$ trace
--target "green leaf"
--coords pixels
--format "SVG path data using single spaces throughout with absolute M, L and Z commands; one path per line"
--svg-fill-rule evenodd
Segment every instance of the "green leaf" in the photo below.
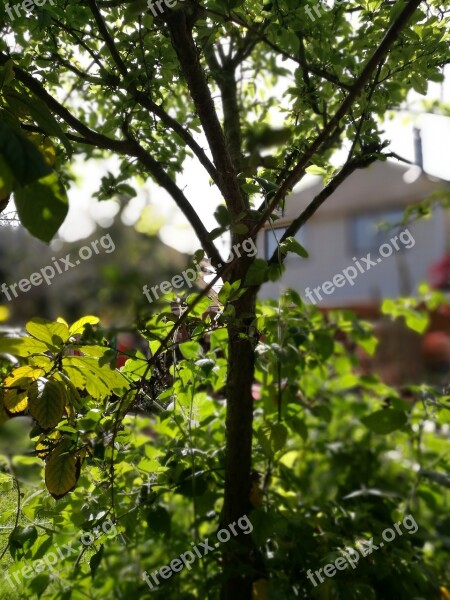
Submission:
M 179 348 L 184 358 L 188 360 L 195 360 L 203 355 L 203 350 L 200 344 L 194 341 L 188 341 L 180 344 Z
M 24 338 L 12 338 L 0 337 L 0 352 L 10 354 L 21 357 L 27 357 L 36 354 L 41 354 L 49 351 L 49 346 L 46 344 L 33 338 L 26 337 Z
M 86 324 L 95 325 L 99 323 L 100 319 L 94 316 L 85 316 L 78 320 L 69 328 L 69 332 L 70 336 L 78 335 L 83 333 Z
M 85 388 L 95 398 L 99 398 L 108 396 L 115 392 L 120 392 L 127 388 L 127 381 L 120 372 L 111 368 L 108 363 L 101 367 L 97 358 L 86 356 L 74 356 L 72 357 L 65 357 L 62 362 L 63 370 L 76 387 Z
M 103 543 L 98 551 L 98 552 L 91 556 L 89 564 L 90 565 L 91 575 L 93 579 L 94 577 L 103 557 L 104 553 L 104 548 Z
M 49 346 L 57 349 L 65 343 L 69 338 L 69 329 L 63 323 L 53 322 L 40 318 L 34 318 L 26 324 L 26 330 L 35 338 L 49 345 Z
M 213 240 L 217 238 L 223 234 L 226 230 L 226 228 L 222 227 L 217 227 L 219 228 L 214 228 L 209 234 L 209 239 Z
M 418 93 L 425 96 L 427 93 L 428 87 L 428 83 L 426 79 L 422 76 L 418 74 L 413 74 L 411 77 L 411 83 L 414 90 Z
M 321 357 L 324 361 L 328 360 L 332 356 L 334 349 L 334 339 L 328 334 L 322 331 L 318 331 L 314 336 L 314 341 L 316 345 L 317 350 Z
M 14 177 L 12 172 L 6 161 L 0 153 L 0 200 L 2 200 L 9 196 L 13 189 L 14 183 Z
M 231 292 L 231 285 L 229 282 L 225 282 L 222 287 L 219 293 L 218 298 L 222 305 L 226 304 L 230 296 Z
M 405 320 L 407 327 L 421 334 L 425 332 L 429 325 L 430 319 L 429 315 L 425 312 L 421 313 L 417 311 L 409 311 L 405 316 Z
M 231 217 L 229 212 L 225 206 L 223 205 L 219 205 L 214 214 L 215 217 L 217 221 L 222 228 L 224 228 L 230 225 L 231 221 Z
M 67 399 L 64 385 L 60 382 L 56 381 L 49 381 L 44 378 L 40 378 L 37 382 L 33 383 L 29 388 L 28 409 L 31 415 L 38 423 L 42 429 L 47 430 L 54 428 L 62 419 Z
M 287 421 L 288 424 L 293 431 L 300 435 L 302 439 L 306 442 L 308 438 L 308 430 L 306 424 L 304 420 L 296 416 L 291 416 Z
M 254 179 L 258 182 L 263 189 L 265 193 L 275 192 L 279 189 L 279 185 L 273 182 L 263 178 L 259 177 L 255 177 Z
M 30 233 L 39 239 L 47 243 L 50 242 L 66 218 L 68 211 L 68 201 L 66 193 L 55 172 L 16 190 L 14 194 L 14 198 L 21 223 L 27 228 Z
M 168 510 L 161 506 L 159 506 L 154 509 L 147 511 L 146 518 L 149 529 L 154 532 L 164 534 L 170 534 L 171 526 L 171 516 Z
M 177 493 L 188 498 L 192 498 L 202 496 L 208 490 L 208 476 L 204 471 L 200 471 L 192 475 L 192 471 L 190 468 L 183 471 L 180 475 L 180 479 L 179 484 L 176 489 L 176 493 Z
M 260 193 L 260 187 L 257 185 L 253 183 L 245 183 L 241 185 L 241 189 L 245 192 L 249 194 Z
M 3 67 L 0 67 L 0 91 L 4 86 L 8 86 L 14 79 L 14 61 L 10 58 Z
M 283 264 L 271 264 L 268 269 L 267 276 L 268 280 L 272 281 L 273 282 L 278 281 L 282 276 L 286 269 L 286 266 Z
M 308 174 L 322 176 L 326 176 L 327 173 L 325 169 L 321 167 L 314 165 L 308 166 L 305 170 Z
M 205 359 L 200 359 L 195 362 L 196 366 L 198 366 L 204 371 L 205 375 L 209 375 L 216 364 L 215 361 L 209 358 L 203 358 Z
M 392 433 L 394 431 L 401 429 L 407 422 L 407 416 L 404 411 L 396 409 L 387 409 L 383 410 L 380 410 L 361 419 L 362 423 L 372 431 L 375 433 L 384 435 Z
M 25 90 L 9 88 L 3 93 L 9 105 L 13 108 L 14 112 L 23 112 L 30 115 L 35 122 L 47 135 L 59 138 L 65 147 L 69 156 L 72 156 L 72 146 L 70 142 L 61 127 L 44 102 L 35 96 L 30 96 Z
M 238 224 L 233 224 L 231 227 L 232 232 L 236 234 L 246 234 L 249 230 L 247 226 L 242 223 L 236 223 Z
M 421 334 L 424 333 L 428 326 L 430 321 L 429 315 L 425 311 L 421 312 L 417 311 L 414 307 L 417 305 L 417 301 L 408 299 L 401 298 L 396 300 L 388 299 L 383 301 L 381 309 L 383 314 L 388 314 L 394 319 L 400 317 L 404 318 L 407 326 L 411 329 Z
M 24 186 L 32 183 L 51 174 L 52 170 L 46 163 L 44 158 L 33 143 L 28 140 L 17 128 L 8 123 L 0 120 L 0 153 L 13 174 L 15 179 L 15 186 Z
M 304 258 L 308 258 L 309 255 L 305 248 L 293 237 L 289 237 L 280 244 L 281 253 L 284 255 L 290 252 L 294 253 Z
M 381 5 L 383 0 L 370 0 L 365 2 L 367 10 L 372 11 L 372 12 L 378 9 Z
M 269 458 L 273 458 L 275 453 L 283 448 L 287 441 L 288 431 L 285 425 L 280 423 L 271 424 L 268 423 L 261 425 L 257 432 L 257 437 L 265 453 Z
M 252 264 L 249 269 L 246 276 L 245 283 L 246 288 L 249 286 L 260 285 L 267 281 L 268 277 L 268 272 L 269 268 L 267 263 L 262 259 L 256 259 Z
M 210 308 L 211 304 L 211 300 L 206 296 L 199 300 L 195 307 L 189 312 L 193 316 L 202 317 L 203 313 L 205 313 Z M 200 294 L 190 294 L 186 300 L 186 302 L 190 305 L 197 301 Z
M 10 539 L 10 543 L 14 545 L 15 547 L 22 548 L 27 545 L 30 546 L 35 542 L 38 536 L 37 530 L 34 526 L 30 526 L 22 527 L 18 526 L 13 532 Z
M 29 587 L 34 593 L 39 599 L 43 593 L 47 588 L 51 580 L 49 574 L 45 573 L 40 573 L 30 581 Z

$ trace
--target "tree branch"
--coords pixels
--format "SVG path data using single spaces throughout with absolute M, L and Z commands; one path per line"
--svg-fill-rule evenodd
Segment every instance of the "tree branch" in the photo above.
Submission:
M 161 187 L 166 190 L 189 221 L 209 258 L 214 266 L 220 264 L 221 258 L 202 222 L 184 194 L 176 184 L 167 174 L 159 163 L 141 146 L 132 137 L 125 140 L 115 140 L 90 129 L 75 117 L 46 91 L 41 83 L 19 68 L 14 67 L 16 78 L 45 103 L 52 112 L 60 117 L 69 125 L 82 136 L 81 140 L 69 134 L 74 141 L 94 146 L 138 158 Z M 0 66 L 4 65 L 10 57 L 0 51 Z
M 218 86 L 221 93 L 223 114 L 224 118 L 224 134 L 228 149 L 236 172 L 242 171 L 242 136 L 240 120 L 240 113 L 238 101 L 238 93 L 234 63 L 225 57 L 221 65 L 214 54 L 214 48 L 210 46 L 204 46 L 204 54 L 211 73 Z
M 158 184 L 168 192 L 190 223 L 209 258 L 214 267 L 222 263 L 221 257 L 210 237 L 209 233 L 203 224 L 199 216 L 182 191 L 165 171 L 158 161 L 153 158 L 134 138 L 128 136 L 128 142 L 131 146 L 131 152 L 146 168 L 151 173 Z
M 137 89 L 134 84 L 129 84 L 126 88 L 136 102 L 159 117 L 163 123 L 164 123 L 180 136 L 181 138 L 194 153 L 213 181 L 219 187 L 219 178 L 216 170 L 204 151 L 185 128 L 181 125 L 173 118 L 161 107 L 156 104 L 145 94 Z M 86 0 L 89 6 L 97 23 L 100 32 L 118 69 L 123 78 L 128 75 L 128 70 L 117 49 L 113 39 L 101 14 L 96 4 L 95 0 Z
M 188 26 L 186 13 L 182 9 L 167 14 L 165 18 L 171 34 L 173 45 L 178 57 L 181 67 L 207 139 L 219 177 L 219 188 L 224 196 L 225 201 L 232 215 L 236 216 L 246 209 L 245 203 L 239 185 L 236 172 L 228 150 L 224 134 L 219 121 L 204 72 L 199 60 L 196 46 L 192 36 L 192 29 Z
M 345 164 L 339 172 L 328 184 L 311 202 L 305 209 L 289 226 L 279 241 L 279 245 L 289 237 L 294 236 L 301 228 L 316 212 L 322 205 L 347 178 L 356 170 L 367 167 L 378 159 L 377 153 L 373 153 L 366 156 L 355 158 L 345 163 Z M 269 264 L 281 264 L 287 256 L 280 253 L 278 247 L 269 260 Z
M 191 135 L 176 119 L 172 117 L 160 106 L 156 104 L 142 92 L 131 86 L 127 88 L 136 102 L 157 116 L 166 125 L 180 137 L 192 151 L 219 189 L 221 189 L 219 176 L 215 167 L 208 157 L 203 149 L 195 140 Z
M 206 12 L 222 17 L 224 21 L 233 23 L 243 27 L 252 33 L 261 41 L 285 58 L 293 61 L 300 65 L 303 69 L 307 68 L 311 74 L 318 76 L 327 81 L 335 85 L 345 89 L 350 90 L 351 86 L 345 83 L 341 82 L 337 76 L 313 65 L 306 65 L 302 60 L 301 56 L 297 57 L 288 53 L 267 38 L 261 30 L 256 27 L 249 25 L 243 20 L 235 16 L 227 15 L 218 11 L 206 7 Z
M 66 132 L 65 134 L 68 139 L 78 144 L 82 145 L 86 145 L 90 146 L 97 147 L 97 143 L 93 141 L 77 135 L 70 133 Z M 37 133 L 48 137 L 48 133 L 41 128 L 37 126 L 31 125 L 25 123 L 21 123 L 20 126 L 24 131 L 28 131 L 33 133 Z
M 87 72 L 82 71 L 59 55 L 57 52 L 51 52 L 51 58 L 42 57 L 39 59 L 48 62 L 56 62 L 60 65 L 68 70 L 72 71 L 76 76 L 94 85 L 101 87 L 110 87 L 110 84 L 105 83 L 104 79 L 91 75 Z
M 92 130 L 75 117 L 73 114 L 48 93 L 40 82 L 23 70 L 15 65 L 14 68 L 16 79 L 22 83 L 40 99 L 41 99 L 54 114 L 58 116 L 68 125 L 77 132 L 90 143 L 100 148 L 127 154 L 129 149 L 129 145 L 126 141 L 113 139 Z M 0 66 L 2 66 L 11 58 L 6 54 L 0 51 Z
M 236 68 L 249 56 L 260 40 L 255 36 L 254 32 L 249 29 L 239 48 L 237 50 L 235 54 L 230 60 L 230 65 Z
M 86 0 L 89 6 L 102 36 L 114 62 L 116 65 L 121 75 L 125 77 L 127 74 L 127 69 L 116 47 L 114 42 L 96 4 L 95 0 Z
M 270 216 L 278 204 L 305 174 L 305 169 L 313 156 L 327 140 L 338 126 L 342 118 L 346 115 L 356 99 L 362 92 L 365 85 L 380 62 L 384 60 L 393 44 L 422 0 L 409 0 L 402 12 L 389 28 L 380 44 L 366 64 L 351 90 L 333 117 L 304 154 L 300 161 L 286 178 L 263 213 L 258 223 L 250 234 L 254 237 Z
M 59 27 L 61 29 L 74 38 L 77 43 L 89 54 L 97 65 L 101 70 L 106 69 L 102 64 L 98 55 L 86 44 L 82 38 L 80 38 L 74 30 L 69 28 L 63 23 L 57 19 L 53 17 L 52 19 L 54 23 L 56 23 Z

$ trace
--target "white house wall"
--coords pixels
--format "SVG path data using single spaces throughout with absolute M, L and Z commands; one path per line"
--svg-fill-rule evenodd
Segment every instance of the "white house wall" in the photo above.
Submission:
M 316 303 L 321 306 L 336 306 L 354 303 L 363 303 L 380 300 L 385 297 L 393 297 L 406 293 L 413 293 L 417 288 L 418 284 L 428 280 L 429 266 L 443 256 L 446 244 L 444 219 L 442 213 L 438 212 L 428 220 L 422 220 L 408 227 L 416 243 L 414 247 L 399 252 L 394 251 L 390 258 L 384 258 L 367 272 L 359 273 L 352 286 L 347 282 L 328 296 L 321 292 L 324 301 Z M 350 215 L 332 216 L 317 216 L 308 223 L 305 230 L 305 245 L 310 255 L 308 260 L 292 255 L 287 258 L 285 274 L 279 282 L 265 284 L 260 291 L 260 298 L 278 298 L 282 289 L 293 288 L 308 302 L 305 296 L 305 287 L 316 288 L 354 264 L 352 258 L 356 256 L 351 247 L 351 219 Z M 264 233 L 258 237 L 258 251 L 260 257 L 264 257 Z M 400 267 L 404 260 L 406 278 L 400 275 Z M 371 256 L 376 260 L 380 255 L 374 251 Z M 397 233 L 392 231 L 392 237 Z

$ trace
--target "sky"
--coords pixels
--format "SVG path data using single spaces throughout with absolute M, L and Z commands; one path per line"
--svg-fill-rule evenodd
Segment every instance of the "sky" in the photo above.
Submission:
M 424 162 L 424 169 L 428 174 L 450 180 L 450 117 L 427 114 L 420 114 L 420 102 L 425 98 L 412 91 L 408 98 L 408 111 L 392 113 L 384 124 L 387 138 L 392 141 L 388 149 L 409 160 L 414 161 L 413 126 L 418 127 L 422 133 Z M 80 181 L 69 190 L 70 207 L 68 216 L 60 231 L 60 235 L 63 240 L 72 241 L 83 239 L 93 233 L 97 223 L 103 227 L 108 227 L 119 210 L 116 201 L 99 202 L 91 197 L 97 189 L 101 176 L 109 170 L 114 171 L 118 165 L 116 158 L 105 161 L 95 160 L 85 161 L 78 156 L 74 162 L 74 171 Z M 130 202 L 124 213 L 124 222 L 130 226 L 135 223 L 144 207 L 150 203 L 151 219 L 165 221 L 159 233 L 163 242 L 181 252 L 192 253 L 199 248 L 199 243 L 186 220 L 167 193 L 150 180 L 138 192 L 138 196 Z M 207 229 L 212 230 L 217 224 L 213 215 L 221 199 L 217 191 L 211 187 L 202 167 L 193 160 L 189 160 L 183 173 L 178 182 L 200 216 Z M 446 78 L 442 84 L 430 83 L 426 99 L 439 99 L 450 104 L 450 70 L 447 65 Z M 343 153 L 337 153 L 334 162 L 341 162 L 346 158 Z M 226 240 L 222 239 L 219 243 L 219 249 L 225 252 Z M 311 182 L 308 175 L 302 182 L 301 187 Z

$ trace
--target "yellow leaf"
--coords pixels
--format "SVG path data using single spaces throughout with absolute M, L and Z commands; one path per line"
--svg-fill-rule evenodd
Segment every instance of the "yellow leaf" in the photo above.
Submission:
M 16 368 L 12 371 L 10 375 L 6 378 L 5 383 L 6 386 L 9 387 L 14 385 L 14 381 L 23 378 L 29 378 L 33 380 L 37 380 L 44 372 L 42 368 L 27 365 Z
M 72 452 L 70 452 L 71 444 L 70 440 L 65 439 L 52 451 L 46 464 L 45 471 L 45 480 L 46 486 L 50 494 L 56 499 L 61 498 L 74 488 L 78 480 L 80 468 L 80 462 L 78 457 Z
M 267 600 L 268 596 L 269 584 L 268 580 L 264 579 L 261 579 L 253 583 L 252 596 L 252 600 Z
M 4 407 L 11 413 L 20 413 L 27 409 L 28 403 L 28 390 L 33 381 L 33 379 L 26 377 L 19 378 L 9 377 L 5 381 L 5 387 L 9 388 L 6 392 L 4 398 Z
M 89 324 L 90 325 L 94 325 L 98 324 L 100 319 L 94 316 L 85 316 L 73 323 L 69 331 L 71 336 L 82 334 L 84 331 L 85 325 Z
M 61 433 L 58 431 L 54 431 L 49 434 L 41 435 L 35 446 L 36 451 L 39 457 L 43 459 L 46 459 L 51 451 L 59 442 L 61 438 Z
M 442 586 L 441 588 L 440 586 L 440 591 L 441 599 L 444 600 L 450 600 L 450 594 L 446 587 Z
M 251 482 L 250 501 L 253 507 L 257 508 L 261 506 L 262 506 L 264 493 L 263 489 L 259 486 L 257 482 L 253 481 Z
M 40 149 L 48 165 L 52 167 L 54 166 L 56 159 L 56 151 L 54 145 L 48 137 L 46 136 L 41 144 Z

